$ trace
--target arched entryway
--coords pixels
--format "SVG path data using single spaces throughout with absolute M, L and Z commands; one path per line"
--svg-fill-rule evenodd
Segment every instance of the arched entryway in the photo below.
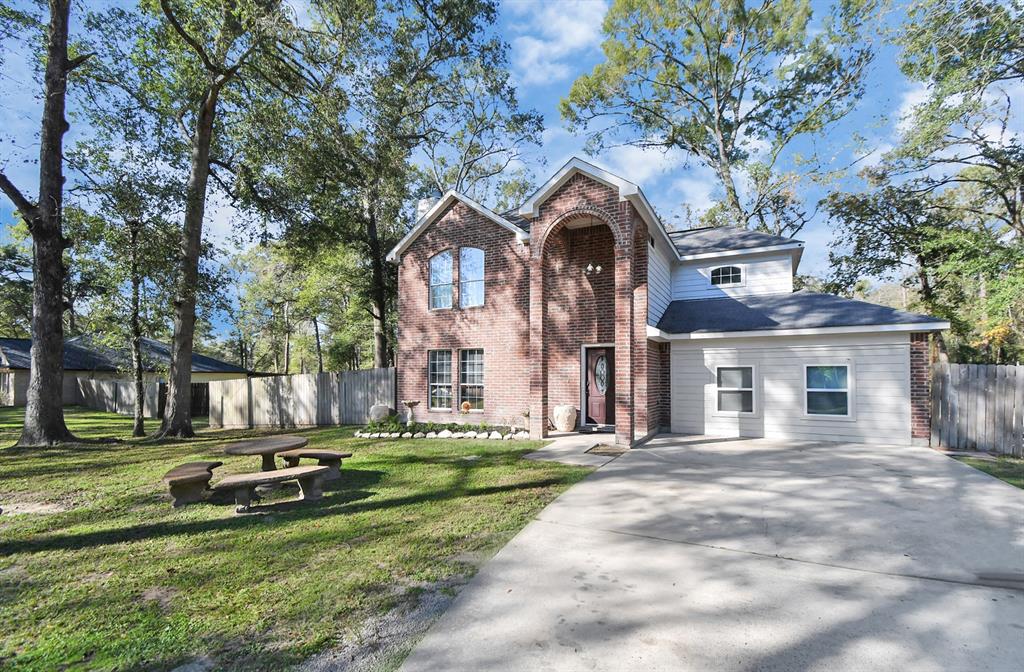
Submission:
M 578 409 L 579 425 L 590 424 L 614 427 L 617 442 L 629 445 L 633 437 L 633 412 L 631 400 L 632 236 L 621 231 L 613 216 L 593 208 L 576 208 L 553 219 L 550 226 L 531 241 L 531 397 L 531 433 L 538 438 L 545 436 L 552 409 L 557 405 L 570 404 Z

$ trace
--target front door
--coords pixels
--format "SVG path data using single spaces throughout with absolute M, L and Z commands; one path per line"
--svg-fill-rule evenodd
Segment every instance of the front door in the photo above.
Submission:
M 586 423 L 601 425 L 614 424 L 615 405 L 614 400 L 614 349 L 609 347 L 586 348 L 586 383 L 585 387 L 586 399 Z

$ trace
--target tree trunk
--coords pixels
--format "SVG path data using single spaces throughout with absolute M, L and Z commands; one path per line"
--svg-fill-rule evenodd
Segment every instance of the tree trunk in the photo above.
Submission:
M 935 293 L 927 274 L 925 261 L 918 260 L 918 276 L 921 289 L 921 300 L 929 311 L 934 312 L 934 305 Z M 942 332 L 936 331 L 934 334 L 934 340 L 939 356 L 939 361 L 948 362 L 948 350 Z
M 188 438 L 194 436 L 191 420 L 191 371 L 195 322 L 196 292 L 209 169 L 210 148 L 219 89 L 211 85 L 200 107 L 196 127 L 191 144 L 191 170 L 186 192 L 185 216 L 180 245 L 180 263 L 177 276 L 174 323 L 166 404 L 161 435 Z
M 374 368 L 382 368 L 387 366 L 387 350 L 386 317 L 387 312 L 386 297 L 386 288 L 384 284 L 385 270 L 384 266 L 385 260 L 382 256 L 376 218 L 371 203 L 366 217 L 367 227 L 367 234 L 370 250 L 370 257 L 372 268 L 372 283 L 371 296 L 374 343 Z
M 324 373 L 322 347 L 320 334 L 317 317 L 314 314 L 312 321 L 314 329 L 316 353 L 318 364 L 318 373 Z
M 141 437 L 145 435 L 144 425 L 145 391 L 143 375 L 142 350 L 142 337 L 140 321 L 140 291 L 142 279 L 139 273 L 138 264 L 139 251 L 138 246 L 139 222 L 129 222 L 130 246 L 131 252 L 130 269 L 132 290 L 130 324 L 132 369 L 135 391 L 134 416 L 132 436 Z
M 290 372 L 290 348 L 291 344 L 290 337 L 291 332 L 289 308 L 289 302 L 285 301 L 283 309 L 285 332 L 284 363 L 284 372 L 287 376 Z
M 69 62 L 67 52 L 70 0 L 51 0 L 46 62 L 44 103 L 40 137 L 39 184 L 38 204 L 33 206 L 18 193 L 15 202 L 28 224 L 33 240 L 33 309 L 31 325 L 32 343 L 30 358 L 30 375 L 24 425 L 18 446 L 48 446 L 75 439 L 66 426 L 63 414 L 63 295 L 65 272 L 62 256 L 66 243 L 62 233 L 63 159 L 63 137 L 68 128 L 65 113 L 67 75 L 81 61 Z M 13 187 L 4 177 L 4 191 L 11 195 Z

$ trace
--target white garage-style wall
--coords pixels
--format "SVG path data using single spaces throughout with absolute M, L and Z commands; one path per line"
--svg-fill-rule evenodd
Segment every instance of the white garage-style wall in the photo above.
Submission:
M 675 433 L 892 444 L 910 444 L 910 346 L 908 334 L 899 332 L 820 336 L 763 337 L 674 341 L 671 347 L 671 427 Z M 804 367 L 808 364 L 845 364 L 850 365 L 852 406 L 850 418 L 807 415 L 804 409 Z M 717 412 L 716 366 L 754 366 L 755 407 L 753 415 L 721 414 Z
M 674 253 L 668 249 L 667 243 L 662 240 L 651 237 L 648 270 L 648 324 L 656 326 L 673 298 L 671 285 L 672 265 L 674 261 Z

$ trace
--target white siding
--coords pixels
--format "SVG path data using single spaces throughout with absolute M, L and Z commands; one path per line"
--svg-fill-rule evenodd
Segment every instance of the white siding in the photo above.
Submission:
M 792 258 L 789 253 L 769 253 L 771 254 L 746 255 L 677 263 L 672 272 L 672 300 L 715 298 L 730 296 L 788 293 L 793 291 L 793 281 Z M 731 265 L 740 266 L 743 270 L 743 284 L 739 286 L 721 287 L 710 285 L 710 273 L 713 268 Z
M 661 318 L 672 299 L 671 278 L 671 262 L 665 241 L 657 240 L 655 244 L 650 250 L 648 269 L 648 324 L 656 325 Z
M 733 339 L 673 342 L 671 352 L 671 430 L 676 433 L 897 444 L 910 444 L 910 406 L 909 335 L 884 333 L 833 336 Z M 844 419 L 804 415 L 804 364 L 844 363 L 846 359 L 851 365 L 853 419 Z M 740 418 L 718 415 L 716 409 L 715 366 L 750 365 L 755 367 L 756 406 L 754 415 Z

